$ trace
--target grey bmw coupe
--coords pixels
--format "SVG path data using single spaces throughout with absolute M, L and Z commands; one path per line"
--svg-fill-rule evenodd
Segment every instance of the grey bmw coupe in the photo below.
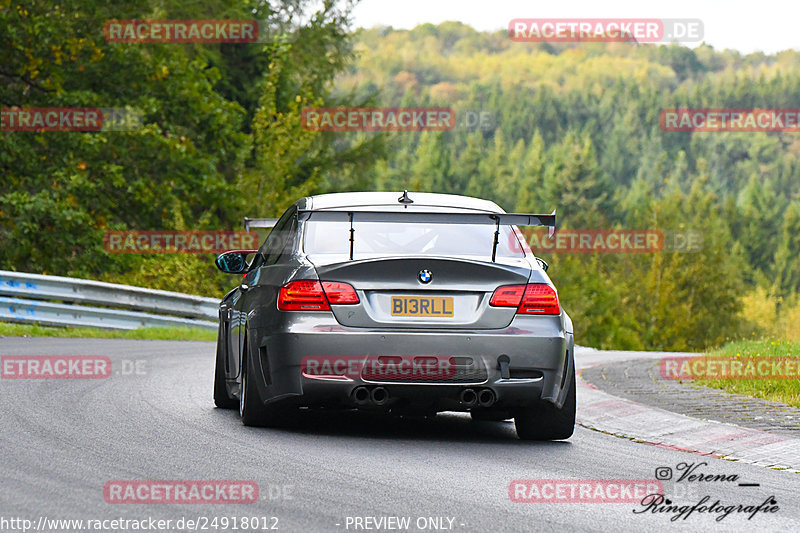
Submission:
M 518 226 L 555 226 L 555 214 L 508 214 L 493 202 L 464 196 L 424 193 L 359 192 L 320 195 L 300 199 L 279 218 L 259 250 L 233 250 L 217 256 L 216 263 L 222 272 L 243 275 L 240 284 L 221 301 L 214 390 L 215 404 L 222 408 L 239 408 L 241 419 L 248 426 L 282 425 L 294 410 L 308 408 L 375 410 L 388 413 L 430 415 L 443 411 L 468 411 L 474 420 L 515 420 L 518 437 L 527 440 L 567 439 L 573 433 L 576 407 L 573 327 L 546 272 L 547 264 L 533 255 Z

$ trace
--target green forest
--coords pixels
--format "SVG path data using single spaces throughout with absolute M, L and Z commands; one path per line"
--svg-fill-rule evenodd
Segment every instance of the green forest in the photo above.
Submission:
M 124 107 L 140 112 L 143 126 L 135 131 L 71 132 L 0 132 L 0 269 L 89 278 L 220 297 L 235 281 L 216 272 L 211 255 L 114 255 L 103 250 L 103 236 L 108 230 L 241 229 L 243 217 L 275 217 L 302 195 L 359 190 L 404 190 L 464 194 L 493 200 L 508 211 L 558 213 L 560 228 L 592 229 L 625 228 L 699 232 L 703 240 L 699 249 L 640 254 L 543 254 L 563 305 L 575 321 L 576 343 L 597 348 L 695 350 L 742 338 L 765 337 L 800 339 L 800 140 L 795 133 L 695 133 L 661 131 L 659 111 L 675 107 L 793 108 L 800 102 L 800 52 L 743 55 L 734 51 L 632 43 L 513 43 L 506 32 L 482 33 L 460 23 L 426 24 L 410 30 L 352 28 L 350 3 L 299 0 L 189 3 L 125 0 L 110 6 L 95 1 L 25 2 L 0 1 L 0 107 Z M 309 131 L 301 126 L 302 109 L 325 106 L 450 106 L 458 117 L 489 117 L 476 125 L 461 119 L 451 131 L 374 133 Z M 260 42 L 249 44 L 148 44 L 106 43 L 102 26 L 108 19 L 258 19 L 263 27 Z

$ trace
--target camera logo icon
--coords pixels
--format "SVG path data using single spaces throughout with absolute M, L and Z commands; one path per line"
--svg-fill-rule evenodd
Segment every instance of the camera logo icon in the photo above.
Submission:
M 671 467 L 657 467 L 655 470 L 655 476 L 656 480 L 668 480 L 672 479 L 673 472 Z

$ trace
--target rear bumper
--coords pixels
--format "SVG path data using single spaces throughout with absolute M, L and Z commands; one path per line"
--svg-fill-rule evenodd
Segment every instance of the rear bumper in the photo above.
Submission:
M 356 402 L 353 394 L 356 388 L 364 386 L 370 390 L 382 386 L 389 395 L 383 409 L 417 408 L 430 411 L 467 410 L 473 407 L 460 401 L 462 391 L 491 389 L 495 398 L 493 406 L 498 409 L 515 409 L 546 400 L 561 406 L 572 376 L 567 374 L 573 354 L 573 335 L 563 326 L 570 322 L 566 315 L 550 317 L 517 316 L 507 328 L 469 331 L 433 330 L 379 330 L 341 327 L 329 313 L 286 313 L 288 322 L 277 332 L 249 325 L 250 353 L 259 355 L 255 359 L 256 369 L 263 378 L 258 385 L 266 402 L 283 401 L 299 406 L 352 407 L 376 407 L 373 403 Z M 304 373 L 303 358 L 329 358 L 369 359 L 382 356 L 430 356 L 453 357 L 460 361 L 469 361 L 475 371 L 451 376 L 409 380 L 398 377 L 391 378 L 370 376 L 360 373 L 326 377 Z M 502 356 L 506 356 L 508 365 L 501 364 Z

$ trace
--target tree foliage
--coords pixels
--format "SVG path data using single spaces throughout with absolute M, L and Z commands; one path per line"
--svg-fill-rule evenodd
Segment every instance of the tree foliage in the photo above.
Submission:
M 340 76 L 337 86 L 353 91 L 368 84 L 380 91 L 385 105 L 442 105 L 452 107 L 462 119 L 467 111 L 491 113 L 492 128 L 467 127 L 463 120 L 437 146 L 429 133 L 394 136 L 391 145 L 395 156 L 371 168 L 371 182 L 382 188 L 412 188 L 423 183 L 433 190 L 486 197 L 509 210 L 547 212 L 557 207 L 560 227 L 657 229 L 673 240 L 689 231 L 703 236 L 700 250 L 670 249 L 654 254 L 541 254 L 551 264 L 550 275 L 557 282 L 565 308 L 572 313 L 579 342 L 599 347 L 678 349 L 699 349 L 749 331 L 741 296 L 759 285 L 775 298 L 796 295 L 800 278 L 800 253 L 797 202 L 800 197 L 800 146 L 793 133 L 668 133 L 659 128 L 660 109 L 676 107 L 794 107 L 800 92 L 800 52 L 788 51 L 775 56 L 718 52 L 705 45 L 693 50 L 675 45 L 513 43 L 504 32 L 480 33 L 456 22 L 399 31 L 388 28 L 359 31 L 356 49 L 361 54 L 355 67 Z
M 352 60 L 349 23 L 350 4 L 304 0 L 184 3 L 149 0 L 125 0 L 112 4 L 66 0 L 62 2 L 0 3 L 0 104 L 4 107 L 76 107 L 127 108 L 141 115 L 141 127 L 133 131 L 69 132 L 1 132 L 0 142 L 0 268 L 123 281 L 197 293 L 218 294 L 231 281 L 217 273 L 209 257 L 109 255 L 102 246 L 105 231 L 128 229 L 139 230 L 240 229 L 243 216 L 275 216 L 299 195 L 356 186 L 353 176 L 382 152 L 382 138 L 350 143 L 331 143 L 301 129 L 297 117 L 300 106 L 327 104 L 333 77 Z M 264 31 L 262 42 L 245 44 L 108 43 L 103 36 L 103 24 L 110 19 L 258 19 Z
M 116 229 L 238 229 L 243 216 L 276 216 L 300 195 L 347 190 L 419 190 L 479 196 L 494 200 L 508 210 L 546 212 L 557 208 L 561 227 L 657 229 L 668 236 L 691 231 L 703 235 L 700 249 L 643 254 L 546 254 L 564 306 L 573 316 L 579 343 L 608 348 L 698 349 L 751 330 L 742 300 L 772 298 L 774 302 L 796 301 L 800 285 L 800 145 L 793 133 L 668 133 L 659 128 L 659 111 L 674 107 L 795 107 L 800 98 L 800 52 L 742 55 L 732 51 L 619 43 L 514 43 L 505 32 L 481 33 L 460 23 L 424 24 L 410 31 L 385 28 L 350 31 L 351 2 L 301 0 L 224 2 L 124 0 L 113 5 L 73 0 L 19 3 L 0 0 L 0 105 L 28 107 L 126 107 L 140 112 L 143 126 L 131 132 L 0 132 L 0 268 L 105 279 L 217 295 L 230 281 L 215 273 L 207 256 L 114 256 L 102 250 L 102 234 Z M 111 18 L 257 18 L 264 30 L 260 43 L 171 45 L 106 43 L 102 25 Z M 304 106 L 446 106 L 456 110 L 456 126 L 452 131 L 379 133 L 304 130 L 300 117 Z M 467 123 L 469 115 L 488 115 L 488 123 Z

